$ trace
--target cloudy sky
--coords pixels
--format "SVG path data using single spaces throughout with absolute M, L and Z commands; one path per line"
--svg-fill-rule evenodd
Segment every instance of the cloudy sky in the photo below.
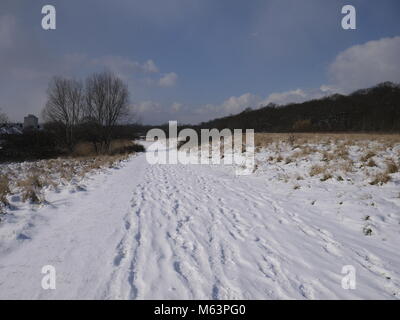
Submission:
M 273 102 L 281 104 L 302 101 L 337 92 L 345 93 L 384 81 L 400 82 L 400 2 L 396 0 L 353 0 L 349 1 L 303 0 L 254 0 L 250 1 L 222 0 L 45 0 L 0 0 L 0 108 L 14 121 L 20 121 L 28 113 L 40 114 L 46 100 L 46 89 L 52 76 L 61 75 L 82 79 L 90 72 L 111 70 L 124 79 L 130 88 L 132 105 L 142 123 L 156 124 L 172 120 L 188 123 L 195 123 Z M 341 29 L 341 6 L 351 3 L 357 9 L 357 30 L 345 30 Z M 57 30 L 44 31 L 41 27 L 41 9 L 44 4 L 54 4 L 57 14 Z

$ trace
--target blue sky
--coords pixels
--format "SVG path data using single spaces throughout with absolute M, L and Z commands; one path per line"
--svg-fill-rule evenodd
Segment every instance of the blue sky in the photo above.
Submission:
M 348 1 L 304 0 L 254 0 L 250 1 L 222 0 L 149 0 L 145 1 L 119 0 L 112 1 L 100 0 L 37 1 L 1 0 L 0 10 L 0 107 L 13 120 L 20 120 L 28 112 L 39 114 L 46 100 L 46 90 L 49 79 L 54 75 L 83 78 L 90 72 L 108 69 L 122 77 L 129 84 L 132 106 L 143 123 L 160 123 L 172 120 L 194 123 L 240 111 L 249 106 L 254 108 L 270 102 L 283 103 L 301 101 L 337 92 L 347 92 L 385 80 L 400 81 L 400 37 L 400 2 L 395 0 L 352 0 Z M 41 27 L 41 7 L 46 4 L 54 5 L 57 12 L 57 30 L 45 31 Z M 346 4 L 352 4 L 357 9 L 357 30 L 343 30 L 341 26 L 341 7 Z

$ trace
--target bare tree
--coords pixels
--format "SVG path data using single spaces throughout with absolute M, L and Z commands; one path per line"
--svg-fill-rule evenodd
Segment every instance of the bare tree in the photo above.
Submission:
M 117 125 L 129 116 L 129 93 L 126 84 L 119 78 L 112 73 L 108 72 L 103 72 L 89 76 L 86 82 L 86 93 L 85 116 L 86 121 L 91 124 L 95 139 L 100 141 L 100 151 L 105 152 L 109 151 L 113 133 Z
M 72 150 L 75 142 L 75 137 L 74 135 L 76 127 L 80 124 L 83 114 L 83 109 L 85 101 L 84 91 L 82 83 L 76 80 L 68 79 L 60 77 L 54 77 L 50 83 L 48 90 L 48 97 L 46 105 L 43 111 L 43 117 L 46 122 L 50 122 L 58 127 L 62 133 L 65 143 L 70 150 Z

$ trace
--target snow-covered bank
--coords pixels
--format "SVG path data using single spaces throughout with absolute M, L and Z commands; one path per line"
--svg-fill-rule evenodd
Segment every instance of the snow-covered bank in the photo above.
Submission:
M 0 226 L 0 298 L 113 299 L 333 299 L 341 298 L 383 299 L 400 298 L 400 255 L 397 250 L 400 243 L 400 201 L 396 180 L 381 186 L 329 179 L 322 182 L 319 177 L 285 181 L 276 177 L 273 165 L 266 162 L 260 163 L 254 175 L 236 177 L 234 167 L 217 165 L 148 165 L 144 153 L 129 160 L 124 166 L 93 177 L 86 184 L 86 190 L 70 193 L 67 189 L 47 195 L 49 204 L 40 208 L 22 208 L 13 214 L 28 216 L 27 220 L 16 219 L 17 227 L 11 223 Z M 52 264 L 57 270 L 57 289 L 44 291 L 41 286 L 41 267 Z M 341 287 L 342 269 L 346 265 L 353 265 L 356 271 L 356 290 L 346 290 Z M 265 149 L 256 157 L 270 157 Z M 365 227 L 372 229 L 370 236 L 364 233 Z
M 92 175 L 82 183 L 85 188 L 65 188 L 61 191 L 45 194 L 48 204 L 40 207 L 27 205 L 23 208 L 8 213 L 7 221 L 0 226 L 0 298 L 5 299 L 90 298 L 101 298 L 113 268 L 113 261 L 115 254 L 115 248 L 120 240 L 125 216 L 130 213 L 132 192 L 143 175 L 145 163 L 133 157 L 122 166 Z M 43 265 L 53 265 L 57 272 L 57 289 L 46 291 L 41 288 L 42 270 Z

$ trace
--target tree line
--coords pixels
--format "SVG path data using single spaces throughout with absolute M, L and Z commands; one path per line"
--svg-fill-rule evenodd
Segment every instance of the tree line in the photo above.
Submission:
M 250 128 L 258 132 L 373 132 L 400 132 L 400 85 L 389 82 L 385 82 L 368 89 L 358 90 L 349 95 L 336 94 L 325 98 L 281 106 L 273 104 L 254 110 L 248 109 L 239 114 L 208 121 L 192 127 L 199 129 L 203 128 L 232 129 L 243 129 Z
M 98 153 L 108 152 L 112 141 L 119 126 L 123 123 L 127 123 L 133 116 L 129 107 L 129 92 L 126 84 L 119 78 L 110 72 L 94 73 L 87 77 L 85 83 L 79 80 L 66 78 L 58 76 L 53 78 L 50 83 L 47 92 L 47 102 L 42 112 L 42 116 L 45 122 L 45 129 L 52 133 L 57 137 L 58 141 L 71 152 L 77 142 L 82 140 L 91 142 Z
M 89 75 L 84 81 L 60 76 L 56 76 L 51 79 L 48 86 L 46 103 L 42 111 L 43 127 L 39 130 L 24 130 L 23 134 L 0 134 L 0 162 L 9 161 L 20 161 L 51 158 L 63 155 L 75 154 L 78 148 L 81 154 L 84 145 L 87 154 L 94 154 L 137 152 L 143 151 L 143 147 L 137 144 L 126 144 L 135 139 L 138 128 L 138 124 L 133 124 L 134 116 L 129 104 L 129 92 L 127 86 L 121 79 L 111 72 L 101 72 Z M 0 127 L 7 125 L 8 120 L 6 115 L 0 111 Z M 127 143 L 118 142 L 113 140 L 123 140 Z

